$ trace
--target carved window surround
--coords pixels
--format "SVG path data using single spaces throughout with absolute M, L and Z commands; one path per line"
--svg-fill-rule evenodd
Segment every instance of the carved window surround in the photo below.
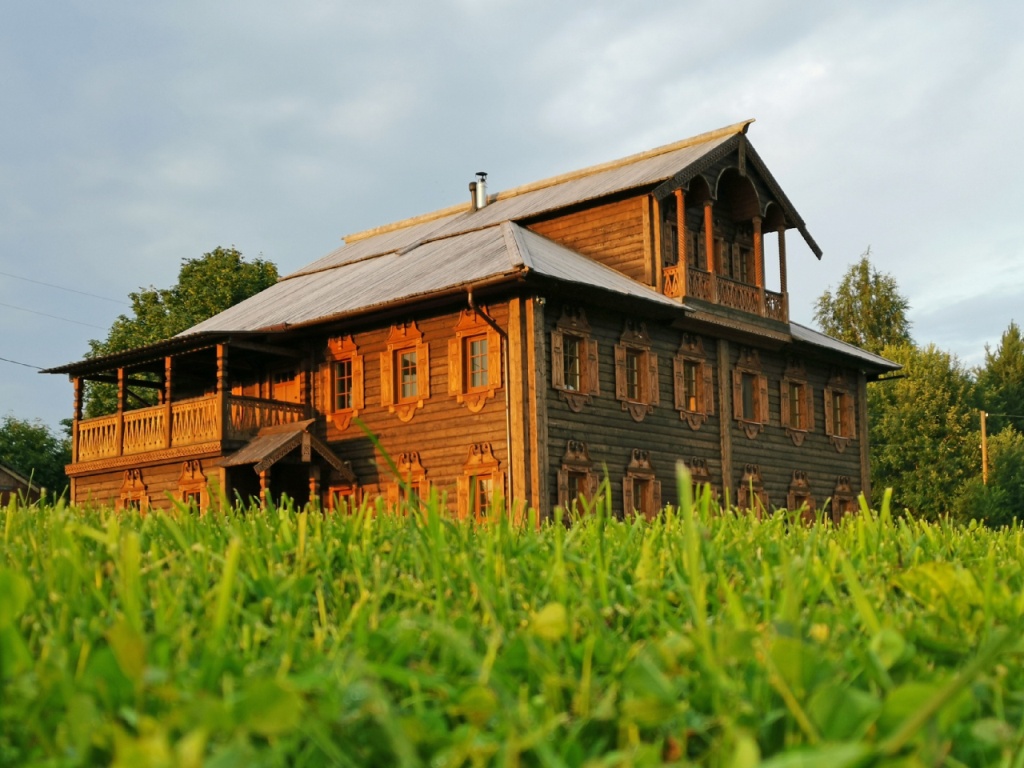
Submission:
M 327 501 L 326 506 L 327 510 L 331 512 L 343 511 L 352 512 L 357 509 L 361 501 L 361 490 L 358 485 L 349 483 L 327 485 L 326 492 Z
M 135 509 L 144 513 L 150 509 L 150 499 L 140 469 L 129 469 L 125 471 L 120 493 L 117 509 L 122 510 Z
M 200 460 L 194 459 L 183 462 L 178 482 L 178 499 L 184 503 L 189 503 L 194 501 L 198 510 L 203 511 L 209 508 L 209 496 L 207 479 L 203 473 Z
M 386 495 L 389 506 L 395 511 L 405 511 L 409 508 L 418 508 L 420 500 L 426 500 L 429 495 L 429 484 L 426 477 L 427 473 L 421 462 L 419 453 L 415 451 L 401 453 L 394 462 L 399 476 L 395 481 L 386 484 Z
M 852 387 L 848 382 L 846 375 L 841 372 L 834 372 L 829 381 L 824 391 L 825 431 L 829 438 L 831 443 L 839 453 L 844 452 L 848 444 L 856 438 L 855 400 Z
M 479 412 L 487 400 L 493 398 L 497 389 L 501 388 L 501 336 L 474 310 L 465 310 L 460 313 L 459 320 L 455 327 L 455 338 L 449 340 L 448 358 L 449 376 L 449 394 L 455 396 L 458 402 L 466 406 L 473 413 Z
M 737 498 L 737 505 L 739 509 L 748 511 L 760 518 L 769 511 L 769 499 L 764 487 L 759 464 L 749 463 L 745 465 L 738 489 Z
M 340 431 L 345 431 L 350 425 L 352 420 L 364 407 L 364 373 L 363 356 L 358 354 L 358 349 L 351 335 L 328 339 L 327 345 L 326 366 L 324 380 L 324 409 L 330 416 L 336 428 Z
M 654 519 L 661 509 L 661 484 L 655 478 L 655 472 L 651 464 L 649 450 L 634 448 L 631 452 L 631 457 L 622 481 L 624 515 L 628 517 L 634 514 L 639 514 L 649 520 Z
M 568 512 L 575 511 L 578 501 L 582 500 L 589 507 L 596 499 L 600 487 L 598 475 L 594 470 L 586 442 L 569 439 L 567 443 L 560 470 L 557 475 L 558 505 Z
M 472 516 L 478 521 L 486 519 L 493 511 L 492 503 L 504 496 L 504 474 L 500 469 L 500 463 L 494 455 L 490 443 L 485 442 L 471 445 L 468 458 L 463 467 L 463 475 L 457 478 L 458 513 L 461 518 Z
M 402 422 L 409 422 L 417 410 L 422 408 L 426 399 L 430 396 L 429 346 L 415 322 L 393 325 L 387 341 L 387 351 L 380 355 L 382 405 L 386 405 L 391 413 L 395 413 Z
M 857 499 L 852 489 L 850 476 L 840 474 L 836 479 L 830 502 L 831 506 L 831 514 L 833 522 L 837 524 L 841 522 L 843 518 L 856 512 L 858 508 Z
M 660 402 L 657 354 L 651 352 L 652 341 L 643 322 L 627 320 L 619 343 L 614 348 L 616 397 L 621 403 L 622 410 L 628 412 L 634 421 L 641 422 Z
M 719 498 L 718 489 L 712 486 L 711 476 L 706 459 L 698 457 L 693 457 L 683 461 L 690 475 L 693 494 L 695 500 L 699 498 L 704 486 L 710 487 L 712 498 Z
M 769 419 L 769 405 L 767 379 L 763 373 L 758 351 L 750 348 L 743 348 L 740 352 L 739 358 L 733 370 L 733 414 L 748 438 L 752 439 L 762 432 Z
M 701 337 L 685 333 L 673 361 L 675 409 L 679 412 L 680 419 L 686 421 L 692 430 L 698 430 L 710 414 L 714 415 L 714 388 L 712 367 L 707 359 Z
M 805 522 L 814 523 L 816 505 L 811 491 L 809 479 L 807 472 L 802 470 L 794 470 L 788 490 L 787 503 L 787 509 L 792 512 L 803 509 L 802 516 Z
M 814 430 L 813 388 L 810 386 L 804 365 L 797 360 L 790 360 L 780 383 L 780 406 L 781 422 L 787 434 L 796 446 L 802 445 L 808 433 Z
M 565 401 L 573 412 L 580 412 L 585 404 L 590 403 L 593 396 L 599 396 L 598 341 L 591 338 L 591 329 L 583 309 L 574 307 L 564 307 L 560 318 L 551 334 L 551 371 L 552 387 L 559 391 L 559 397 Z

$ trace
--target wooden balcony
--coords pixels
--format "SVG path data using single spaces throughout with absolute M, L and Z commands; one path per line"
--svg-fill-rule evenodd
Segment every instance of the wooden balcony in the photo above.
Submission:
M 689 298 L 701 300 L 780 322 L 788 322 L 788 306 L 785 294 L 771 291 L 696 268 L 687 268 L 681 265 L 663 267 L 663 291 L 666 296 L 683 299 Z
M 189 399 L 80 421 L 75 424 L 74 463 L 80 463 L 218 442 L 243 441 L 253 438 L 261 428 L 300 421 L 305 417 L 305 405 L 248 397 L 215 395 Z

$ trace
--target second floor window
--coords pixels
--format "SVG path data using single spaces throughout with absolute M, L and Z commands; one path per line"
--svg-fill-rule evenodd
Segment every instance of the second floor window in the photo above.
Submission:
M 415 399 L 418 395 L 418 372 L 417 353 L 415 349 L 408 349 L 395 351 L 398 374 L 398 400 L 405 401 Z
M 345 359 L 334 363 L 334 411 L 351 409 L 353 402 L 353 364 L 351 359 Z
M 580 337 L 565 335 L 563 339 L 563 381 L 565 389 L 569 391 L 582 391 L 583 354 L 584 340 Z
M 856 437 L 855 400 L 852 389 L 845 375 L 841 373 L 835 373 L 830 379 L 824 393 L 825 417 L 825 430 L 833 446 L 840 452 L 844 451 L 847 444 Z
M 580 412 L 585 404 L 591 402 L 592 397 L 599 394 L 598 347 L 597 340 L 590 337 L 590 326 L 583 310 L 575 307 L 564 307 L 561 316 L 551 334 L 551 384 L 573 412 Z
M 752 439 L 761 432 L 769 420 L 769 405 L 766 376 L 763 374 L 758 352 L 749 348 L 743 348 L 740 353 L 739 358 L 733 372 L 733 416 L 740 424 L 748 438 Z
M 466 339 L 466 358 L 468 362 L 467 381 L 467 389 L 472 391 L 486 388 L 489 382 L 488 349 L 488 340 L 486 336 L 480 336 Z
M 336 428 L 341 431 L 347 429 L 353 419 L 363 408 L 363 357 L 359 355 L 353 336 L 345 336 L 328 339 L 326 377 L 323 382 L 325 395 L 322 407 L 330 416 Z
M 500 335 L 485 319 L 486 307 L 478 311 L 470 309 L 462 312 L 455 327 L 454 337 L 449 339 L 448 352 L 449 393 L 472 412 L 479 412 L 502 385 L 502 341 Z
M 380 355 L 381 396 L 382 404 L 388 407 L 390 412 L 397 414 L 402 421 L 410 421 L 416 410 L 423 407 L 425 400 L 430 397 L 430 385 L 429 348 L 415 322 L 392 326 L 388 341 L 388 350 Z
M 616 397 L 622 404 L 622 409 L 628 412 L 633 420 L 639 422 L 659 403 L 658 356 L 651 351 L 652 340 L 644 323 L 627 319 L 619 344 L 614 346 L 615 365 Z

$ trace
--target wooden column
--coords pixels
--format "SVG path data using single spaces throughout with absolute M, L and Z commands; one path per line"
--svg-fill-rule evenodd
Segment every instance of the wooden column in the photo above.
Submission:
M 264 470 L 259 473 L 260 491 L 260 499 L 261 509 L 266 509 L 267 505 L 269 490 L 269 470 Z
M 78 447 L 79 425 L 82 418 L 82 381 L 80 377 L 73 377 L 74 403 L 72 433 L 72 463 L 78 462 Z M 74 496 L 70 500 L 73 504 L 75 501 Z
M 216 395 L 218 403 L 218 411 L 220 415 L 220 439 L 224 440 L 230 431 L 230 414 L 228 410 L 227 392 L 228 348 L 226 344 L 221 343 L 216 346 L 217 364 Z M 261 474 L 261 485 L 263 479 Z
M 710 199 L 704 202 L 704 218 L 705 240 L 706 261 L 708 272 L 715 274 L 716 270 L 714 247 L 713 210 L 712 209 L 713 203 Z
M 686 276 L 684 271 L 688 266 L 688 256 L 687 252 L 688 244 L 686 235 L 685 210 L 685 194 L 683 188 L 675 189 L 677 229 L 677 263 L 680 267 L 680 275 Z M 681 284 L 685 296 L 685 280 Z
M 318 509 L 320 505 L 320 466 L 312 462 L 309 467 L 309 504 L 313 509 Z
M 172 380 L 173 358 L 168 355 L 165 360 L 164 386 L 163 393 L 165 409 L 165 447 L 169 448 L 172 444 Z
M 530 504 L 528 478 L 528 466 L 534 452 L 532 445 L 527 439 L 528 421 L 527 407 L 529 400 L 527 392 L 527 379 L 532 375 L 526 359 L 528 342 L 524 337 L 523 325 L 524 304 L 532 300 L 516 297 L 509 300 L 508 341 L 508 355 L 509 361 L 506 380 L 508 384 L 508 404 L 511 425 L 508 452 L 511 471 L 509 477 L 509 508 L 513 521 L 517 522 L 526 519 L 526 509 Z
M 758 287 L 764 289 L 765 283 L 764 252 L 763 247 L 762 220 L 760 216 L 754 216 L 752 220 L 755 280 Z
M 117 371 L 118 385 L 117 412 L 116 437 L 117 451 L 118 456 L 123 455 L 124 419 L 125 401 L 126 397 L 125 378 L 125 372 L 123 367 L 119 367 Z
M 778 239 L 778 247 L 780 270 L 780 292 L 785 296 L 788 292 L 787 268 L 786 261 L 785 226 L 780 226 L 777 231 Z

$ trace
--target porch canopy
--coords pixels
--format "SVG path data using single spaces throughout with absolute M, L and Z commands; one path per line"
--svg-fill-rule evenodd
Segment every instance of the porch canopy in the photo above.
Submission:
M 260 430 L 257 435 L 238 451 L 222 460 L 220 464 L 225 467 L 251 465 L 258 475 L 267 471 L 276 463 L 295 451 L 299 452 L 298 458 L 303 463 L 312 463 L 315 454 L 340 474 L 349 483 L 356 483 L 356 478 L 349 463 L 341 459 L 320 439 L 308 431 L 308 427 L 313 423 L 314 419 L 267 427 Z

